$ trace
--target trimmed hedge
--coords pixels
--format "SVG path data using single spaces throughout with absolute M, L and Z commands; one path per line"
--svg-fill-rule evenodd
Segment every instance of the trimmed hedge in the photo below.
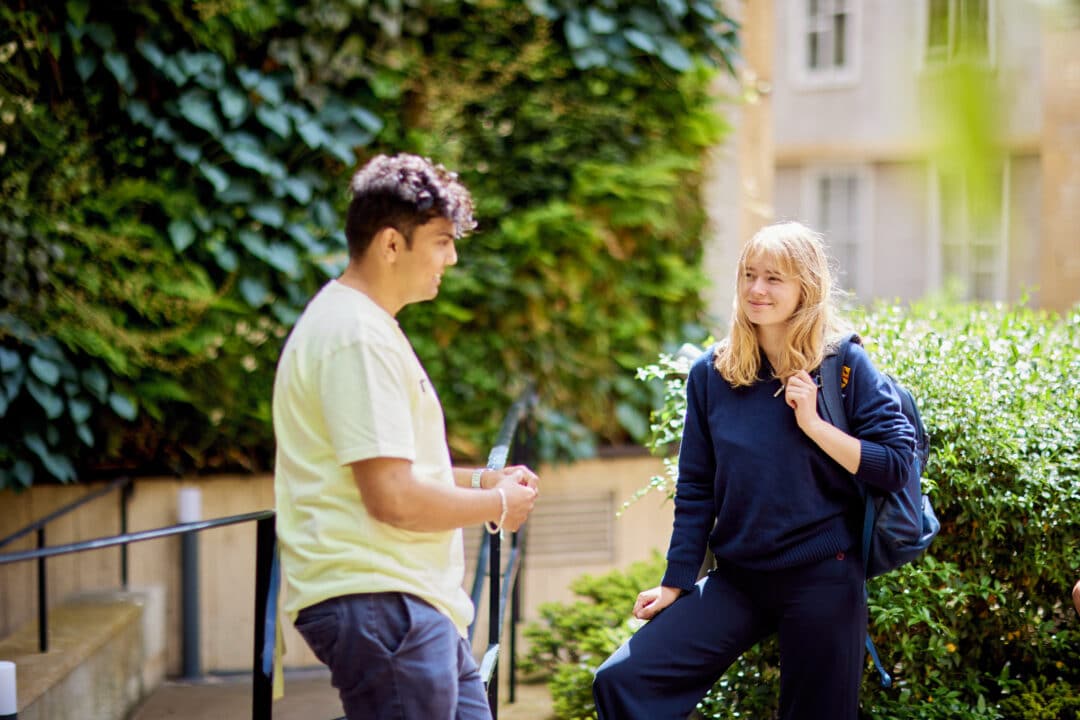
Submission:
M 912 388 L 931 436 L 931 454 L 924 480 L 942 525 L 941 533 L 923 559 L 869 582 L 871 633 L 895 683 L 885 690 L 869 664 L 862 692 L 862 714 L 869 718 L 998 718 L 1012 720 L 1075 717 L 1080 701 L 1080 624 L 1069 594 L 1080 573 L 1080 357 L 1080 310 L 1063 316 L 1022 307 L 922 303 L 906 309 L 882 306 L 860 316 L 856 323 L 876 364 Z M 621 586 L 618 574 L 574 588 L 605 588 L 589 593 L 604 609 L 584 605 L 545 608 L 542 622 L 529 629 L 533 669 L 555 673 L 551 685 L 562 718 L 592 717 L 591 697 L 586 692 L 596 666 L 632 631 L 627 625 L 633 594 L 657 581 L 664 565 L 659 561 L 628 600 L 613 589 Z M 778 658 L 775 641 L 753 649 L 729 670 L 698 708 L 704 718 L 776 717 Z M 684 368 L 666 357 L 641 371 L 639 377 L 666 382 L 667 402 L 654 416 L 653 445 L 668 453 L 681 428 Z M 648 489 L 671 493 L 674 479 L 671 475 L 653 478 Z M 631 574 L 639 582 L 643 573 L 635 568 Z
M 115 472 L 174 473 L 269 468 L 273 453 L 269 408 L 273 368 L 283 339 L 308 298 L 344 265 L 343 215 L 349 174 L 377 152 L 410 151 L 425 154 L 459 171 L 477 198 L 480 231 L 461 245 L 461 265 L 446 278 L 438 301 L 407 309 L 400 318 L 444 399 L 452 447 L 457 457 L 481 458 L 507 407 L 529 381 L 537 385 L 544 403 L 543 457 L 587 456 L 595 445 L 645 437 L 652 396 L 626 374 L 678 337 L 703 337 L 699 240 L 704 218 L 698 194 L 703 154 L 725 131 L 709 89 L 716 72 L 730 72 L 737 31 L 715 2 L 649 0 L 367 0 L 92 3 L 88 0 L 18 0 L 0 9 L 0 259 L 0 489 Z

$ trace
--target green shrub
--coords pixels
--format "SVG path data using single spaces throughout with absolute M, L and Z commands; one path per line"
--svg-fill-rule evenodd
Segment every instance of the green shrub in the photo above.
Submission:
M 1068 595 L 1080 572 L 1080 400 L 1080 313 L 1057 315 L 1027 308 L 926 302 L 904 309 L 882 305 L 854 318 L 877 367 L 892 373 L 913 390 L 930 434 L 932 451 L 924 479 L 943 529 L 923 559 L 868 583 L 871 634 L 895 683 L 886 690 L 869 664 L 862 691 L 862 715 L 877 718 L 1023 718 L 1074 717 L 1080 679 L 1080 626 Z M 698 708 L 707 718 L 775 717 L 778 675 L 775 648 L 767 642 L 734 665 Z M 671 455 L 681 431 L 685 366 L 664 355 L 657 363 L 640 370 L 639 378 L 662 381 L 667 402 L 653 414 L 652 441 L 662 454 Z M 672 472 L 652 479 L 643 492 L 673 492 L 675 477 Z M 593 637 L 587 627 L 576 627 L 564 642 L 576 648 L 575 637 Z M 573 705 L 563 717 L 589 716 L 589 706 Z M 1061 715 L 1040 715 L 1038 707 L 1052 707 Z M 658 571 L 637 589 L 656 584 Z M 552 684 L 553 693 L 577 687 Z

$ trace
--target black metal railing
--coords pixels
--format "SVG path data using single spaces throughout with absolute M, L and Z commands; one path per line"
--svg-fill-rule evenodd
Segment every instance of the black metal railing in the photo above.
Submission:
M 120 490 L 120 531 L 121 535 L 127 532 L 128 517 L 127 508 L 132 489 L 130 477 L 120 477 L 104 487 L 89 493 L 33 522 L 0 540 L 0 548 L 32 533 L 36 533 L 36 548 L 41 550 L 47 547 L 47 524 L 70 513 L 88 503 L 116 490 Z M 37 585 L 38 639 L 39 651 L 43 653 L 48 651 L 48 631 L 46 553 L 37 555 Z M 123 588 L 128 588 L 128 555 L 126 542 L 120 549 L 120 583 Z
M 493 719 L 498 720 L 498 669 L 502 635 L 506 610 L 510 608 L 509 701 L 516 701 L 516 668 L 517 624 L 520 619 L 520 584 L 518 580 L 524 560 L 528 525 L 511 534 L 509 555 L 504 568 L 502 559 L 503 533 L 490 534 L 483 530 L 477 558 L 471 595 L 474 606 L 479 609 L 485 576 L 488 582 L 488 645 L 480 664 L 480 673 L 485 685 Z M 535 422 L 534 411 L 538 399 L 531 391 L 524 394 L 509 410 L 488 458 L 487 468 L 499 470 L 505 467 L 508 457 L 512 457 L 515 463 L 530 465 L 535 463 Z M 476 619 L 469 628 L 468 635 L 471 642 L 475 633 Z M 518 432 L 520 425 L 525 425 L 525 432 Z
M 265 612 L 270 584 L 270 570 L 275 542 L 274 529 L 275 514 L 271 509 L 256 512 L 215 519 L 186 523 L 55 546 L 5 554 L 0 554 L 0 565 L 31 560 L 39 560 L 55 556 L 128 545 L 132 543 L 201 531 L 251 521 L 257 522 L 257 543 L 255 587 L 256 591 L 255 606 L 256 616 L 255 627 L 253 683 L 253 719 L 270 718 L 271 677 L 262 678 L 262 658 L 264 651 Z M 257 714 L 264 706 L 259 703 L 264 693 L 266 698 L 264 715 Z
M 39 632 L 42 652 L 47 651 L 47 589 L 44 583 L 44 561 L 50 557 L 120 546 L 122 550 L 122 585 L 127 588 L 127 546 L 132 543 L 191 533 L 246 522 L 256 522 L 255 605 L 252 681 L 252 720 L 272 719 L 273 663 L 274 642 L 266 636 L 275 630 L 276 612 L 268 618 L 268 609 L 274 610 L 277 596 L 276 537 L 275 512 L 268 510 L 179 524 L 131 533 L 127 532 L 126 501 L 130 479 L 123 478 L 43 518 L 0 541 L 0 546 L 35 531 L 39 532 L 37 549 L 0 554 L 0 565 L 33 560 L 39 563 Z M 510 554 L 504 570 L 502 566 L 502 533 L 485 535 L 486 541 L 481 543 L 473 589 L 473 603 L 478 606 L 484 579 L 484 559 L 488 562 L 487 576 L 489 588 L 489 643 L 480 665 L 480 671 L 486 687 L 493 718 L 497 718 L 499 650 L 508 600 L 511 611 L 510 642 L 510 702 L 515 700 L 516 628 L 520 615 L 520 585 L 517 581 L 524 558 L 525 532 L 512 533 Z M 122 534 L 49 547 L 44 546 L 44 527 L 48 522 L 118 487 L 125 487 L 121 516 Z M 535 394 L 528 392 L 510 407 L 488 460 L 489 469 L 502 469 L 510 456 L 518 463 L 532 464 L 535 456 Z M 520 425 L 527 425 L 525 434 L 518 432 Z M 470 640 L 475 628 L 475 622 L 469 629 Z

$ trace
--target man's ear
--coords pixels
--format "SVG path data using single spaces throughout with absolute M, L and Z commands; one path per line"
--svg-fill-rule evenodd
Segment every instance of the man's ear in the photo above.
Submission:
M 392 227 L 384 227 L 377 232 L 372 241 L 372 247 L 386 262 L 392 262 L 396 259 L 397 255 L 405 249 L 405 238 L 398 230 Z

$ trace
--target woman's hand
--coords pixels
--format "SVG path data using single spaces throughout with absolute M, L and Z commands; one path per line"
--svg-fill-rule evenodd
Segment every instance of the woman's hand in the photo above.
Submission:
M 659 586 L 640 592 L 633 608 L 633 615 L 637 618 L 643 620 L 651 619 L 681 596 L 682 591 L 676 588 L 664 586 Z
M 800 371 L 788 379 L 785 388 L 785 402 L 794 409 L 797 423 L 804 433 L 810 435 L 816 424 L 823 422 L 817 411 L 817 402 L 818 386 L 810 375 L 805 371 Z

